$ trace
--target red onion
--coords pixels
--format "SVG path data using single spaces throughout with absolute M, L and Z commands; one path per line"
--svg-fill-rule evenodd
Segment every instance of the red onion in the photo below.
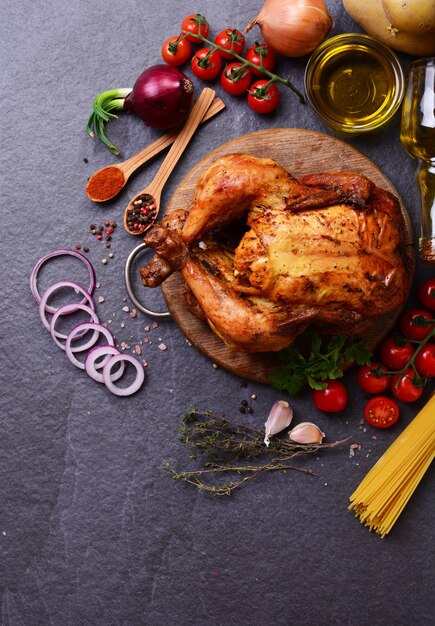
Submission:
M 80 254 L 69 250 L 57 250 L 43 257 L 37 262 L 32 270 L 30 278 L 30 286 L 32 294 L 39 305 L 39 314 L 44 327 L 49 330 L 54 341 L 66 354 L 71 363 L 80 369 L 86 370 L 89 376 L 98 382 L 104 382 L 107 388 L 114 394 L 120 396 L 129 396 L 136 392 L 144 382 L 145 376 L 143 366 L 135 359 L 128 355 L 120 354 L 119 350 L 114 346 L 115 341 L 111 332 L 104 326 L 99 323 L 92 297 L 92 293 L 95 287 L 95 276 L 93 268 L 87 259 Z M 88 291 L 78 283 L 67 281 L 61 281 L 52 285 L 40 296 L 37 286 L 37 279 L 40 268 L 49 259 L 63 254 L 75 256 L 83 260 L 88 268 L 90 276 L 90 285 Z M 78 304 L 72 303 L 55 308 L 47 304 L 48 298 L 57 290 L 64 287 L 72 288 L 83 295 L 84 299 Z M 58 318 L 80 310 L 84 311 L 90 315 L 93 321 L 81 323 L 75 326 L 66 336 L 55 329 Z M 136 377 L 132 384 L 124 388 L 118 388 L 113 383 L 124 375 L 126 361 L 130 363 L 136 368 Z M 95 344 L 100 334 L 105 336 L 108 344 L 93 348 L 87 353 L 84 364 L 75 357 L 74 352 L 86 351 Z M 72 347 L 73 342 L 84 337 L 88 330 L 94 331 L 91 338 L 83 344 Z M 53 314 L 50 325 L 46 316 L 47 312 Z M 120 367 L 112 374 L 112 370 L 118 363 Z M 66 339 L 65 347 L 58 339 Z M 103 368 L 103 375 L 96 370 Z M 104 357 L 99 363 L 95 362 L 102 356 Z
M 192 105 L 194 89 L 192 81 L 177 68 L 163 64 L 150 67 L 139 76 L 132 90 L 125 100 L 123 109 L 128 112 L 132 111 L 143 120 L 145 124 L 158 129 L 165 130 L 176 126 L 186 120 Z
M 45 262 L 58 256 L 72 256 L 77 258 L 85 264 L 88 270 L 90 278 L 90 283 L 87 292 L 91 296 L 95 288 L 95 272 L 89 260 L 77 251 L 65 249 L 61 249 L 52 252 L 39 259 L 31 271 L 30 280 L 30 288 L 33 296 L 37 303 L 39 304 L 41 300 L 37 285 L 37 280 L 40 269 Z M 57 310 L 53 307 L 46 305 L 45 311 L 52 314 Z M 86 302 L 86 298 L 80 303 L 85 304 Z
M 39 314 L 44 327 L 51 333 L 50 325 L 46 317 L 46 312 L 48 311 L 54 314 L 58 311 L 58 308 L 48 306 L 47 303 L 48 298 L 56 291 L 61 288 L 66 287 L 73 288 L 76 292 L 80 292 L 84 297 L 83 301 L 80 304 L 87 302 L 92 310 L 95 311 L 95 304 L 90 294 L 80 284 L 69 281 L 60 281 L 50 286 L 44 293 L 42 297 L 40 297 L 39 308 Z M 57 331 L 53 331 L 56 337 L 66 339 L 66 335 L 62 334 Z M 68 313 L 72 313 L 78 310 L 78 305 L 69 310 Z
M 93 322 L 99 323 L 98 316 L 92 308 L 82 304 L 69 304 L 61 307 L 55 312 L 50 323 L 50 333 L 55 343 L 63 350 L 65 350 L 65 345 L 61 343 L 57 337 L 67 339 L 67 335 L 61 334 L 55 330 L 55 326 L 58 319 L 61 316 L 71 313 L 71 310 L 77 311 L 78 309 L 84 311 L 90 315 Z M 89 342 L 93 345 L 97 339 L 99 334 L 95 329 L 93 335 Z M 82 351 L 88 348 L 87 346 L 81 345 L 75 348 L 71 348 L 72 352 Z
M 133 88 L 114 89 L 101 93 L 93 101 L 93 112 L 88 120 L 86 130 L 90 136 L 94 136 L 94 132 L 112 152 L 119 155 L 119 151 L 104 134 L 104 123 L 116 117 L 115 111 L 133 112 L 147 125 L 162 130 L 173 128 L 186 120 L 189 114 L 193 102 L 194 88 L 192 81 L 182 72 L 177 68 L 164 64 L 151 66 L 141 74 L 136 81 Z
M 132 356 L 125 354 L 119 354 L 119 355 L 111 357 L 104 367 L 103 370 L 103 378 L 106 386 L 114 395 L 123 396 L 123 397 L 131 395 L 137 392 L 143 384 L 145 377 L 144 367 Z M 112 381 L 111 370 L 117 363 L 122 361 L 129 362 L 136 368 L 137 374 L 135 379 L 132 384 L 125 388 L 120 388 L 115 386 Z
M 79 333 L 84 330 L 97 330 L 106 337 L 108 344 L 114 346 L 114 339 L 112 333 L 105 327 L 98 323 L 92 322 L 86 322 L 78 325 L 73 329 L 72 329 L 68 335 L 65 346 L 65 352 L 72 364 L 81 369 L 85 370 L 85 365 L 76 358 L 71 347 L 71 344 Z M 88 342 L 81 347 L 81 350 L 85 350 L 91 347 L 95 343 L 95 339 L 91 344 L 92 338 Z M 105 364 L 109 359 L 109 357 L 105 358 Z
M 104 378 L 102 374 L 97 371 L 97 369 L 101 369 L 105 364 L 104 359 L 102 363 L 96 363 L 97 359 L 104 355 L 110 355 L 112 356 L 121 354 L 116 347 L 109 345 L 101 345 L 90 350 L 86 356 L 84 364 L 86 373 L 94 380 L 97 382 L 104 383 Z M 120 368 L 114 373 L 110 375 L 112 382 L 118 380 L 122 375 L 125 369 L 125 364 L 121 361 Z

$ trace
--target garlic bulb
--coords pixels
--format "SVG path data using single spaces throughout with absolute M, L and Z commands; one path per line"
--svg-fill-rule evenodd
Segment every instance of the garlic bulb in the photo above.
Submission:
M 268 418 L 265 424 L 265 435 L 264 442 L 268 447 L 270 442 L 269 437 L 280 432 L 289 426 L 293 417 L 293 411 L 288 402 L 280 400 L 273 405 Z
M 258 25 L 265 40 L 274 50 L 287 57 L 298 57 L 308 54 L 313 51 L 326 36 L 332 27 L 333 21 L 323 0 L 266 0 L 258 16 L 246 27 L 246 31 L 251 30 L 254 25 Z
M 304 422 L 299 424 L 289 432 L 289 439 L 295 443 L 306 444 L 321 444 L 323 439 L 325 435 L 315 424 L 308 422 Z

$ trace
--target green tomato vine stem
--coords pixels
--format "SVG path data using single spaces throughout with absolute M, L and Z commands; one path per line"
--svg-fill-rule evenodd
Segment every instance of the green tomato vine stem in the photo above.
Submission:
M 415 366 L 415 362 L 416 358 L 420 352 L 430 341 L 435 335 L 435 327 L 428 336 L 422 340 L 418 341 L 412 340 L 406 340 L 410 343 L 418 344 L 413 354 L 402 369 L 395 371 L 384 371 L 379 368 L 375 370 L 379 375 L 384 376 L 388 376 L 392 377 L 397 376 L 397 380 L 394 386 L 397 388 L 399 384 L 401 375 L 405 374 L 410 367 L 414 372 L 414 376 L 413 382 L 420 384 L 425 377 L 420 374 Z
M 244 67 L 250 67 L 257 70 L 260 69 L 270 79 L 268 85 L 276 82 L 280 83 L 289 88 L 298 96 L 301 103 L 305 103 L 306 101 L 304 96 L 288 78 L 283 78 L 276 74 L 265 68 L 261 59 L 261 65 L 257 65 L 249 61 L 237 53 L 232 49 L 227 49 L 215 43 L 198 33 L 198 34 L 189 33 L 186 31 L 181 31 L 185 36 L 190 35 L 200 40 L 214 50 L 216 50 L 230 54 L 237 60 L 242 63 Z

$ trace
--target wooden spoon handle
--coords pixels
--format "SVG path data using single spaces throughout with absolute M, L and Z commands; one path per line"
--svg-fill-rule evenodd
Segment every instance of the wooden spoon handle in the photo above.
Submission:
M 160 196 L 161 191 L 164 185 L 200 123 L 205 113 L 210 106 L 215 95 L 215 91 L 209 88 L 204 88 L 193 108 L 183 128 L 179 133 L 152 182 L 148 187 L 148 192 L 156 198 Z
M 139 152 L 123 162 L 117 165 L 123 172 L 126 180 L 135 170 L 162 151 L 174 142 L 180 130 L 176 129 L 169 132 L 163 135 Z M 206 121 L 213 117 L 218 113 L 225 108 L 225 104 L 221 99 L 216 97 L 202 118 L 201 123 Z

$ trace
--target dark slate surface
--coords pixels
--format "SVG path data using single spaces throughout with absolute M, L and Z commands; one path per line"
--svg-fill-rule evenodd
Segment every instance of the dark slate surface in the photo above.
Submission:
M 184 15 L 200 10 L 209 17 L 215 33 L 227 26 L 244 27 L 261 6 L 257 1 L 206 3 L 164 0 L 143 2 L 103 0 L 2 2 L 0 19 L 2 204 L 0 506 L 0 551 L 1 621 L 5 626 L 68 625 L 249 625 L 429 625 L 433 612 L 430 594 L 433 569 L 433 482 L 428 474 L 390 536 L 383 541 L 363 528 L 346 509 L 350 493 L 427 398 L 412 406 L 403 406 L 400 424 L 389 432 L 377 432 L 359 425 L 365 398 L 355 387 L 354 372 L 346 376 L 352 402 L 339 420 L 320 414 L 313 408 L 308 394 L 293 400 L 297 420 L 315 420 L 332 440 L 347 435 L 362 448 L 353 458 L 347 445 L 308 463 L 317 471 L 315 478 L 296 473 L 265 476 L 229 498 L 215 499 L 172 481 L 162 468 L 166 458 L 180 466 L 187 463 L 187 453 L 178 441 L 176 428 L 185 410 L 193 406 L 212 409 L 238 420 L 240 400 L 249 399 L 255 411 L 245 422 L 261 426 L 273 402 L 283 396 L 272 389 L 251 383 L 245 388 L 237 377 L 216 368 L 188 344 L 172 321 L 146 332 L 149 321 L 140 314 L 134 320 L 124 310 L 123 265 L 135 242 L 119 227 L 113 238 L 114 257 L 105 267 L 100 262 L 108 251 L 89 234 L 89 224 L 120 218 L 127 199 L 149 182 L 162 159 L 157 159 L 135 176 L 119 199 L 102 207 L 91 204 L 82 191 L 90 173 L 116 160 L 99 142 L 91 140 L 83 131 L 94 95 L 108 88 L 130 86 L 143 69 L 160 61 L 160 45 L 165 38 L 176 33 Z M 57 248 L 73 248 L 77 244 L 91 246 L 89 256 L 97 272 L 100 319 L 110 323 L 117 338 L 133 347 L 146 336 L 153 342 L 143 346 L 143 356 L 148 362 L 146 387 L 132 399 L 115 398 L 70 365 L 42 328 L 27 282 L 32 265 L 42 255 Z M 168 183 L 162 199 L 166 202 L 182 178 L 198 160 L 223 142 L 253 130 L 280 126 L 327 130 L 288 90 L 276 115 L 263 119 L 249 112 L 244 102 L 226 97 L 227 110 L 196 136 Z M 415 165 L 400 147 L 397 118 L 389 129 L 350 142 L 384 169 L 404 198 L 417 232 L 418 198 L 413 178 Z M 133 118 L 124 116 L 107 130 L 128 157 L 159 134 Z M 85 280 L 79 264 L 66 260 L 46 268 L 41 277 L 42 286 L 67 276 Z M 358 31 L 337 0 L 329 2 L 336 32 Z M 279 68 L 302 87 L 304 60 L 282 61 Z M 418 265 L 417 283 L 432 273 Z M 157 349 L 161 339 L 167 351 Z M 157 294 L 149 300 L 157 306 Z

